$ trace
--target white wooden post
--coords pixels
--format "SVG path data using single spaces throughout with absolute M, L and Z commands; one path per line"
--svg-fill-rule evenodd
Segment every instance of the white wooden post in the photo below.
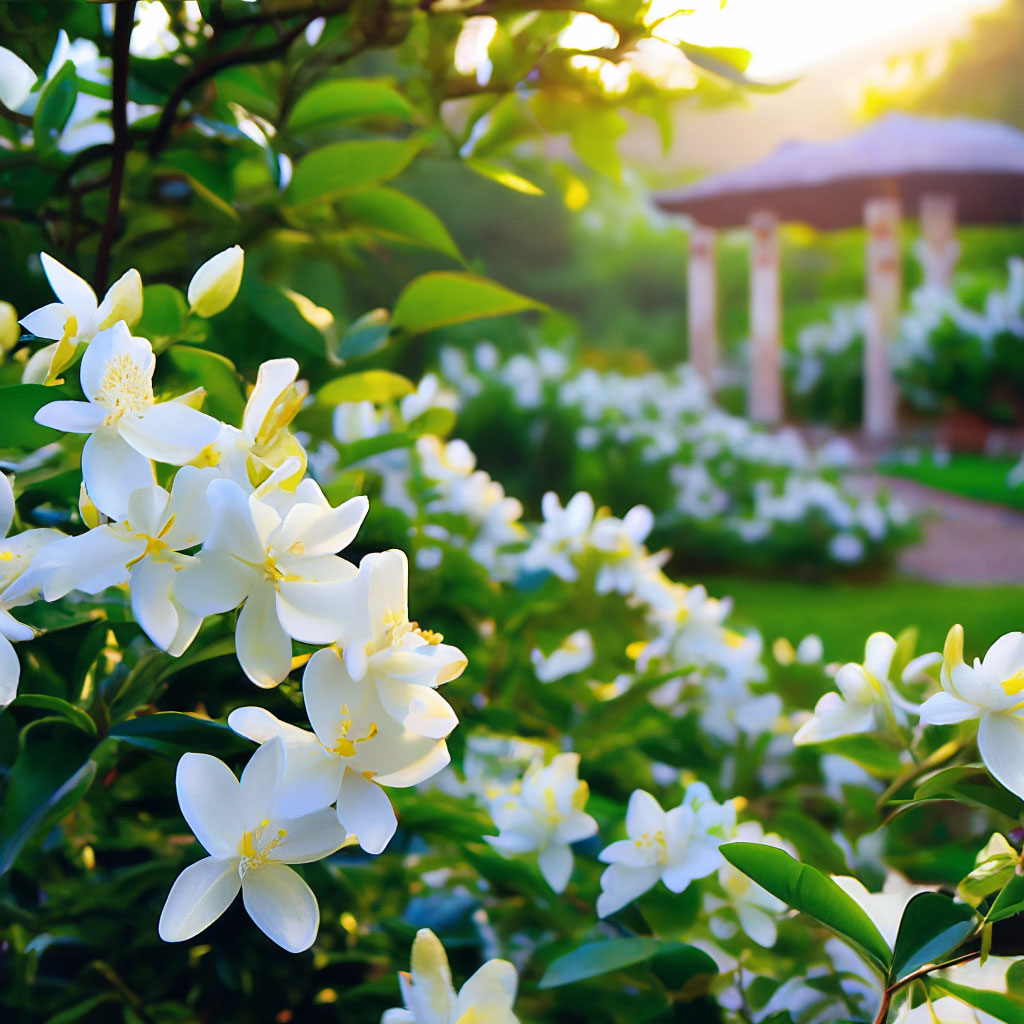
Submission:
M 876 198 L 866 201 L 864 213 L 867 236 L 867 275 L 868 306 L 865 327 L 863 432 L 869 440 L 884 440 L 890 438 L 896 430 L 898 396 L 891 369 L 890 348 L 898 330 L 901 302 L 901 260 L 899 234 L 901 211 L 899 200 L 892 198 Z
M 716 232 L 711 228 L 695 223 L 689 233 L 688 282 L 688 350 L 689 362 L 706 383 L 709 393 L 714 394 L 718 360 L 716 254 Z
M 960 255 L 960 244 L 956 237 L 956 208 L 954 196 L 944 194 L 927 194 L 922 197 L 920 207 L 920 223 L 921 235 L 916 250 L 924 272 L 924 286 L 935 291 L 947 292 L 951 290 L 954 272 Z
M 783 402 L 781 367 L 781 304 L 777 220 L 774 214 L 766 211 L 752 213 L 750 220 L 751 240 L 750 299 L 751 353 L 748 406 L 751 419 L 769 425 L 777 424 L 782 420 Z

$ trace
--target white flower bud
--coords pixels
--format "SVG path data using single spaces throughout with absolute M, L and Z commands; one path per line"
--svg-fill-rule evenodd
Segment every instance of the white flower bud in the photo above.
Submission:
M 236 245 L 214 256 L 200 267 L 193 277 L 188 288 L 187 296 L 192 311 L 203 317 L 210 317 L 224 310 L 234 299 L 238 291 L 242 276 L 244 256 L 243 250 Z

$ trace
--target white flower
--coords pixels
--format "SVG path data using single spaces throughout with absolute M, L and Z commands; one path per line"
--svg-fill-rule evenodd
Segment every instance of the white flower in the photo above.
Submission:
M 72 361 L 77 344 L 91 342 L 99 332 L 123 320 L 130 329 L 141 317 L 143 305 L 142 281 L 137 270 L 129 270 L 111 286 L 100 303 L 87 282 L 46 253 L 41 253 L 40 258 L 49 283 L 59 301 L 39 308 L 20 320 L 26 330 L 37 336 L 55 342 L 35 354 L 26 370 L 25 379 L 37 382 L 50 382 Z
M 155 358 L 149 341 L 132 336 L 123 320 L 113 326 L 98 333 L 88 347 L 81 361 L 81 385 L 87 401 L 55 401 L 44 406 L 36 413 L 36 422 L 64 431 L 90 434 L 82 453 L 82 472 L 89 497 L 100 510 L 114 519 L 123 519 L 128 497 L 135 489 L 155 483 L 150 459 L 178 466 L 190 461 L 218 436 L 219 422 L 178 400 L 155 403 L 152 384 Z
M 45 600 L 54 601 L 75 589 L 91 594 L 128 582 L 132 611 L 138 623 L 156 645 L 177 657 L 191 644 L 203 620 L 183 607 L 173 594 L 174 577 L 190 560 L 181 552 L 198 545 L 205 537 L 210 514 L 205 498 L 210 472 L 186 465 L 175 475 L 170 493 L 156 484 L 134 490 L 128 498 L 123 521 L 100 525 L 83 534 L 59 540 L 43 551 L 32 566 L 31 577 L 40 582 Z
M 907 720 L 904 706 L 890 678 L 891 664 L 897 649 L 897 641 L 887 633 L 874 633 L 867 639 L 863 664 L 850 663 L 843 665 L 836 674 L 835 681 L 839 692 L 828 692 L 817 702 L 813 716 L 794 734 L 794 743 L 798 745 L 817 743 L 845 736 L 876 731 L 885 731 L 905 725 Z M 916 671 L 920 658 L 907 667 Z M 910 678 L 905 670 L 904 679 Z
M 654 524 L 654 515 L 647 506 L 639 505 L 629 510 L 622 519 L 609 516 L 596 519 L 589 540 L 590 544 L 604 555 L 604 562 L 598 572 L 594 586 L 598 593 L 618 592 L 624 594 L 631 593 L 634 588 L 636 575 L 644 566 L 647 553 L 644 543 Z
M 824 646 L 820 637 L 815 634 L 809 634 L 800 641 L 795 651 L 795 660 L 801 664 L 817 664 L 821 662 L 824 656 Z
M 187 296 L 192 311 L 205 318 L 213 316 L 227 308 L 236 296 L 240 286 L 244 261 L 244 251 L 236 245 L 212 257 L 199 268 L 189 283 Z
M 543 683 L 549 683 L 586 669 L 594 662 L 594 648 L 592 636 L 587 630 L 577 630 L 565 638 L 551 654 L 546 657 L 538 648 L 531 649 L 531 659 L 537 679 Z
M 695 783 L 688 788 L 683 804 L 666 813 L 655 798 L 642 789 L 634 791 L 628 805 L 626 819 L 627 839 L 614 842 L 601 852 L 598 859 L 610 865 L 602 874 L 597 910 L 600 917 L 607 917 L 644 893 L 660 880 L 673 892 L 682 892 L 693 881 L 712 873 L 725 862 L 718 848 L 727 841 L 735 826 L 735 809 L 733 803 L 719 804 L 711 799 L 709 789 L 702 783 Z
M 286 769 L 281 794 L 282 804 L 289 814 L 304 813 L 336 802 L 339 822 L 367 853 L 380 854 L 394 834 L 397 823 L 393 808 L 381 786 L 410 787 L 442 771 L 450 759 L 444 739 L 423 735 L 403 725 L 424 688 L 395 681 L 406 706 L 385 705 L 380 691 L 388 691 L 387 680 L 382 687 L 372 675 L 376 666 L 371 657 L 369 679 L 353 680 L 336 648 L 329 646 L 313 654 L 303 676 L 303 695 L 313 734 L 282 722 L 263 709 L 253 707 L 234 710 L 228 719 L 230 727 L 260 743 L 280 736 L 286 747 Z
M 729 863 L 724 863 L 718 873 L 718 880 L 726 896 L 726 901 L 708 900 L 707 907 L 713 913 L 709 924 L 713 933 L 718 939 L 727 939 L 735 935 L 736 927 L 727 912 L 727 908 L 735 914 L 743 934 L 764 948 L 774 947 L 777 937 L 777 920 L 787 908 L 785 904 Z M 762 826 L 756 822 L 742 822 L 736 829 L 730 841 L 753 843 L 770 846 L 793 853 L 789 845 L 773 834 L 765 835 Z
M 420 929 L 412 946 L 411 973 L 400 972 L 399 979 L 405 1008 L 389 1009 L 382 1015 L 381 1024 L 519 1024 L 512 1010 L 518 979 L 515 967 L 506 960 L 493 959 L 481 966 L 456 994 L 453 985 L 447 957 L 441 943 L 429 929 Z
M 353 681 L 374 685 L 387 712 L 408 730 L 433 739 L 444 739 L 458 723 L 458 718 L 436 688 L 460 676 L 467 664 L 465 656 L 458 648 L 444 643 L 441 635 L 421 628 L 408 617 L 408 561 L 403 551 L 394 549 L 365 556 L 360 563 L 358 580 L 359 596 L 354 614 L 357 620 L 351 627 L 343 652 L 343 667 Z
M 995 778 L 1018 796 L 1024 796 L 1024 632 L 1006 633 L 990 647 L 983 659 L 976 659 L 972 666 L 963 661 L 963 629 L 958 624 L 950 630 L 945 643 L 940 678 L 943 691 L 927 699 L 919 710 L 923 724 L 952 724 L 979 718 L 978 745 L 982 760 Z
M 572 872 L 573 860 L 570 844 L 588 838 L 597 832 L 597 822 L 583 810 L 589 794 L 587 783 L 578 779 L 579 754 L 564 753 L 555 756 L 546 767 L 538 759 L 528 767 L 519 785 L 494 798 L 489 804 L 492 817 L 501 834 L 486 839 L 492 846 L 507 855 L 537 852 L 540 872 L 555 892 L 564 892 Z
M 158 926 L 161 939 L 172 942 L 190 939 L 219 918 L 241 889 L 244 906 L 255 923 L 276 943 L 292 953 L 308 949 L 316 938 L 320 914 L 315 896 L 306 883 L 287 865 L 307 863 L 324 858 L 344 846 L 345 835 L 332 811 L 326 809 L 293 818 L 282 817 L 274 811 L 284 763 L 284 745 L 278 740 L 259 746 L 243 772 L 240 783 L 223 761 L 203 753 L 186 753 L 178 762 L 176 781 L 177 794 L 183 816 L 199 842 L 211 855 L 185 869 L 171 886 Z
M 24 575 L 39 551 L 64 536 L 56 530 L 46 529 L 27 530 L 10 538 L 6 537 L 14 519 L 15 503 L 12 487 L 6 475 L 0 473 L 0 539 L 0 556 L 0 709 L 5 707 L 16 698 L 20 674 L 20 663 L 11 643 L 29 640 L 35 636 L 35 629 L 17 621 L 10 613 L 10 608 L 29 603 L 32 588 L 23 586 Z
M 270 687 L 282 681 L 291 669 L 291 638 L 307 643 L 326 644 L 341 638 L 352 610 L 355 566 L 335 555 L 354 539 L 369 507 L 366 497 L 358 496 L 333 509 L 317 485 L 307 478 L 291 494 L 278 488 L 272 476 L 260 490 L 248 496 L 233 480 L 217 479 L 208 486 L 207 499 L 212 513 L 209 533 L 200 552 L 175 578 L 174 593 L 183 606 L 200 617 L 232 610 L 242 604 L 235 633 L 238 659 L 246 675 L 259 686 Z M 291 476 L 294 460 L 289 460 L 278 470 L 280 476 Z
M 595 509 L 592 497 L 587 492 L 578 492 L 563 508 L 555 492 L 546 492 L 542 499 L 542 513 L 544 518 L 530 546 L 522 557 L 523 568 L 528 571 L 547 570 L 567 582 L 574 582 L 578 577 L 578 571 L 571 558 L 584 549 L 593 521 Z

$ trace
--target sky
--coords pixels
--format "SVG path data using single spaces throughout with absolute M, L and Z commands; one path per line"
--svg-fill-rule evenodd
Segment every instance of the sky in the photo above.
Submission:
M 933 31 L 938 22 L 965 23 L 976 13 L 999 6 L 1003 0 L 857 0 L 851 3 L 844 0 L 729 0 L 721 10 L 719 0 L 691 0 L 694 13 L 680 16 L 661 25 L 658 33 L 670 37 L 677 28 L 680 38 L 702 45 L 739 47 L 753 52 L 748 75 L 767 81 L 783 80 L 831 58 L 875 41 L 919 29 Z M 678 0 L 654 0 L 653 9 L 665 16 L 681 6 Z

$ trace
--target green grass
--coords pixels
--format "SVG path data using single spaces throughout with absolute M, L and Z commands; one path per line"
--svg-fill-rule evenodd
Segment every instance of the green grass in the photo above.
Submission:
M 988 457 L 971 454 L 955 454 L 946 465 L 937 465 L 930 455 L 924 457 L 916 464 L 911 465 L 890 463 L 880 467 L 883 473 L 913 480 L 925 485 L 968 497 L 1002 504 L 1024 510 L 1024 485 L 1012 489 L 1007 483 L 1007 474 L 1019 461 L 1014 457 Z
M 713 577 L 706 581 L 709 592 L 716 596 L 732 595 L 735 600 L 734 622 L 758 627 L 768 645 L 782 635 L 795 643 L 808 633 L 817 633 L 824 642 L 826 661 L 861 660 L 865 640 L 871 632 L 883 631 L 895 634 L 909 625 L 919 627 L 918 653 L 941 649 L 948 627 L 958 622 L 964 625 L 967 656 L 983 655 L 988 646 L 1004 633 L 1024 628 L 1024 586 L 946 586 L 918 581 L 898 579 L 876 584 L 843 583 L 812 585 L 786 581 L 757 580 L 731 577 Z

